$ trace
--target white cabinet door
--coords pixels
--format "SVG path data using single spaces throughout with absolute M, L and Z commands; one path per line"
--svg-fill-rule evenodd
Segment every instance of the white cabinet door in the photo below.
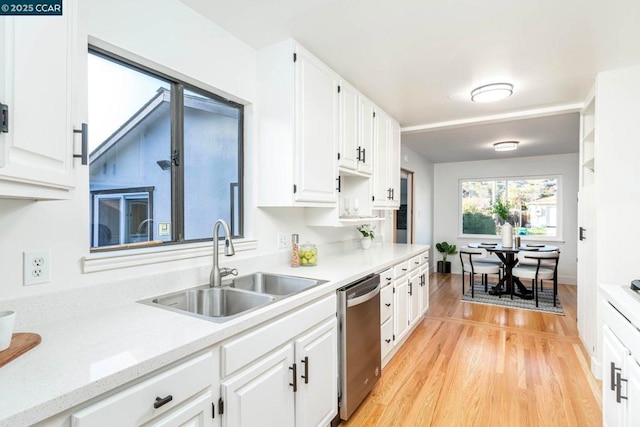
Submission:
M 338 380 L 337 353 L 337 320 L 334 316 L 328 321 L 313 329 L 295 342 L 295 350 L 298 379 L 298 390 L 296 394 L 295 415 L 296 427 L 312 427 L 328 425 L 337 413 Z
M 409 280 L 409 287 L 408 291 L 410 308 L 409 306 L 409 324 L 412 325 L 419 319 L 420 311 L 420 285 L 421 281 L 420 277 L 419 270 L 414 270 L 411 274 Z
M 331 70 L 304 50 L 298 50 L 295 65 L 295 172 L 295 181 L 296 189 L 294 195 L 296 201 L 305 202 L 337 202 L 337 162 L 338 104 L 337 91 L 338 81 Z
M 578 211 L 579 225 L 583 230 L 577 244 L 578 260 L 577 266 L 578 310 L 578 327 L 580 336 L 589 354 L 594 355 L 596 351 L 597 333 L 598 329 L 596 316 L 592 316 L 596 309 L 597 302 L 596 267 L 597 258 L 596 249 L 596 220 L 595 216 L 596 208 L 595 185 L 580 188 L 578 196 Z
M 358 92 L 350 85 L 345 82 L 341 82 L 339 96 L 339 159 L 338 163 L 340 167 L 346 168 L 352 170 L 358 170 L 359 156 L 359 115 L 360 101 Z
M 372 206 L 375 208 L 382 207 L 387 207 L 390 196 L 390 190 L 387 184 L 388 174 L 388 166 L 389 162 L 388 157 L 388 116 L 380 110 L 375 110 L 374 127 L 375 132 L 374 139 L 374 152 L 375 152 L 373 168 L 373 196 L 374 198 Z
M 391 195 L 388 206 L 394 208 L 399 208 L 400 204 L 400 169 L 401 165 L 400 160 L 401 152 L 400 129 L 399 123 L 393 119 L 389 119 L 388 149 L 388 185 Z
M 63 199 L 70 198 L 69 190 L 74 187 L 73 152 L 74 126 L 80 128 L 80 121 L 86 121 L 86 107 L 77 93 L 83 94 L 86 77 L 78 63 L 86 53 L 81 52 L 79 45 L 86 51 L 86 36 L 83 44 L 78 30 L 77 1 L 64 0 L 62 16 L 12 17 L 5 16 L 0 19 L 0 57 L 4 73 L 0 73 L 0 102 L 8 105 L 9 111 L 8 133 L 0 133 L 0 196 L 42 199 Z
M 360 130 L 359 134 L 360 160 L 358 167 L 359 171 L 366 174 L 371 174 L 373 170 L 375 158 L 377 154 L 374 147 L 374 118 L 375 108 L 372 102 L 360 95 Z
M 238 374 L 231 377 L 223 382 L 221 388 L 222 396 L 225 406 L 221 424 L 226 427 L 270 427 L 293 426 L 295 422 L 294 415 L 294 394 L 292 385 L 294 380 L 292 367 L 294 362 L 294 354 L 293 345 L 289 343 L 283 347 Z
M 627 378 L 626 387 L 622 388 L 623 393 L 622 395 L 627 397 L 627 404 L 629 411 L 627 414 L 627 426 L 630 427 L 634 426 L 635 427 L 640 426 L 640 367 L 635 359 L 631 356 L 627 356 L 626 364 Z
M 420 315 L 422 315 L 428 310 L 429 304 L 429 287 L 428 264 L 428 258 L 427 260 L 427 264 L 422 264 L 420 268 L 420 284 L 419 299 Z
M 619 372 L 623 378 L 627 377 L 624 366 L 628 351 L 625 347 L 613 333 L 609 327 L 605 325 L 603 328 L 603 378 L 602 387 L 603 425 L 606 427 L 616 427 L 625 425 L 625 414 L 628 401 L 623 399 L 618 403 L 616 395 L 617 389 L 616 374 Z
M 394 326 L 395 342 L 401 340 L 408 331 L 409 323 L 409 315 L 410 303 L 408 289 L 408 285 L 409 281 L 408 278 L 397 280 L 395 284 L 395 298 L 394 305 L 395 309 L 394 316 Z
M 219 421 L 220 417 L 217 413 L 217 407 L 212 406 L 215 400 L 211 391 L 207 392 L 193 400 L 173 410 L 166 416 L 158 420 L 155 420 L 145 425 L 149 427 L 215 427 L 220 425 Z
M 386 322 L 390 318 L 392 317 L 394 310 L 393 301 L 394 303 L 394 292 L 393 294 L 394 287 L 390 285 L 386 285 L 380 292 L 380 318 L 381 324 Z

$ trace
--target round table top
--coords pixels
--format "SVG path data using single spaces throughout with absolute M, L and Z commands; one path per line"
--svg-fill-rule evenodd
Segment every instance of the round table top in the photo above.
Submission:
M 469 243 L 468 245 L 469 247 L 486 249 L 489 252 L 494 252 L 517 253 L 521 251 L 542 251 L 546 252 L 557 251 L 559 247 L 542 244 L 525 244 L 518 247 L 504 247 L 499 243 L 487 243 L 481 242 L 479 243 Z

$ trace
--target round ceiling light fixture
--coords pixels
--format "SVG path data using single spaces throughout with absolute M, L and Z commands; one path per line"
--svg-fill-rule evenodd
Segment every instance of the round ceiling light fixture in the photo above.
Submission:
M 491 84 L 483 85 L 471 91 L 471 101 L 479 103 L 486 103 L 498 101 L 507 98 L 513 94 L 513 85 L 509 83 L 493 83 Z
M 502 141 L 504 142 L 499 142 L 494 144 L 494 150 L 498 152 L 499 151 L 512 151 L 517 149 L 518 147 L 519 142 L 517 141 Z

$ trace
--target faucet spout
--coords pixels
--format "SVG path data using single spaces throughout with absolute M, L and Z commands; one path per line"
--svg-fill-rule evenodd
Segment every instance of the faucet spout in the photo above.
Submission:
M 218 240 L 220 226 L 222 226 L 225 234 L 225 246 L 224 250 L 225 256 L 232 256 L 236 253 L 231 238 L 231 233 L 228 225 L 224 220 L 220 219 L 215 222 L 213 233 L 213 265 L 210 277 L 210 287 L 217 287 L 221 286 L 221 278 L 230 274 L 238 275 L 237 270 L 233 269 L 225 269 L 221 270 L 219 267 Z

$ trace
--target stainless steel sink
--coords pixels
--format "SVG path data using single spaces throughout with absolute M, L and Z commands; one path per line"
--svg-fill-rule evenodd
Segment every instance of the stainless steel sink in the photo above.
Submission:
M 218 321 L 224 321 L 243 313 L 259 308 L 274 301 L 275 297 L 270 295 L 247 292 L 227 287 L 218 287 L 212 288 L 206 285 L 200 287 L 177 292 L 141 301 L 142 303 L 171 310 L 184 312 Z
M 291 276 L 262 273 L 255 273 L 250 275 L 239 277 L 221 287 L 212 287 L 205 285 L 139 301 L 141 303 L 217 322 L 223 322 L 266 305 L 328 281 Z
M 229 286 L 239 289 L 266 294 L 280 296 L 291 295 L 302 291 L 326 282 L 327 281 L 292 276 L 263 273 L 259 272 L 254 274 L 240 277 L 233 279 Z

